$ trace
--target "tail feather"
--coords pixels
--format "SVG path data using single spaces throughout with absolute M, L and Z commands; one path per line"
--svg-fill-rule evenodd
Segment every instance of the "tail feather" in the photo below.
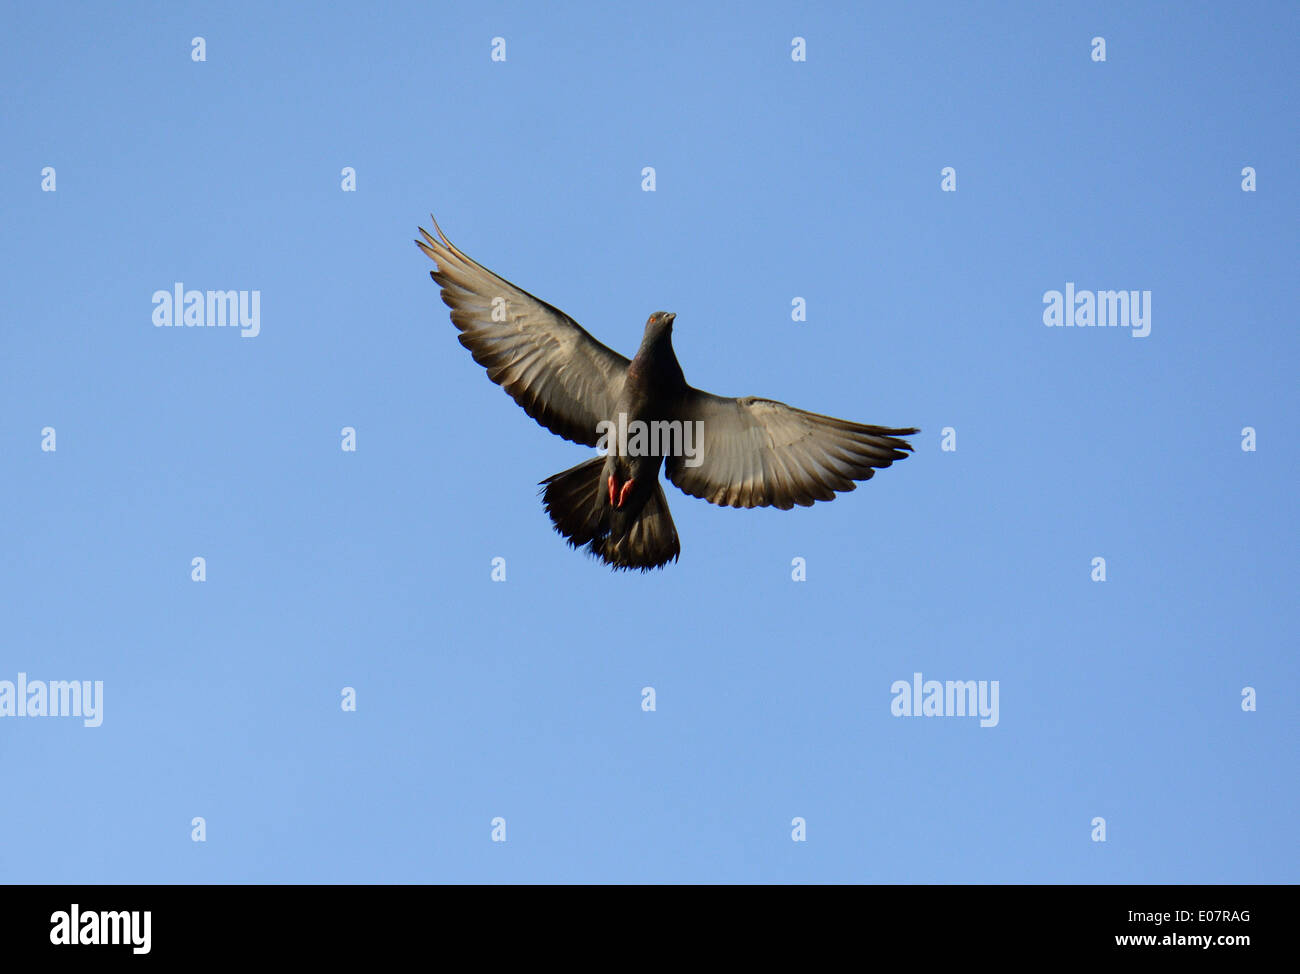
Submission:
M 633 521 L 625 524 L 626 518 L 620 517 L 618 527 L 604 498 L 602 477 L 605 459 L 596 457 L 542 481 L 544 506 L 556 529 L 575 548 L 587 548 L 589 553 L 616 569 L 645 571 L 662 566 L 678 557 L 680 544 L 662 485 L 656 482 L 654 491 Z
M 556 529 L 577 549 L 589 544 L 600 534 L 601 485 L 600 476 L 604 461 L 599 456 L 553 476 L 542 481 L 544 506 Z

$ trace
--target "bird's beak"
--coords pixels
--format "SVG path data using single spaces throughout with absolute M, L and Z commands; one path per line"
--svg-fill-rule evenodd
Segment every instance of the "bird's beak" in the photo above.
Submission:
M 670 325 L 672 324 L 676 317 L 676 313 L 668 313 L 666 316 L 667 320 Z

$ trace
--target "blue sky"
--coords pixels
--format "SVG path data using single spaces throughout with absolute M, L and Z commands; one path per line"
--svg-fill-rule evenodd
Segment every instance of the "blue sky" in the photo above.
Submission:
M 1297 11 L 1294 5 L 1013 4 L 443 5 L 367 8 L 242 5 L 14 6 L 0 48 L 4 95 L 0 477 L 0 679 L 103 681 L 103 725 L 67 718 L 1 718 L 0 880 L 22 882 L 1297 882 L 1296 510 Z M 654 576 L 617 576 L 564 546 L 536 500 L 536 482 L 589 455 L 532 423 L 462 350 L 412 236 L 431 210 L 461 249 L 630 354 L 651 310 L 677 311 L 675 344 L 689 381 L 721 395 L 760 395 L 866 423 L 920 427 L 915 455 L 834 502 L 792 512 L 719 510 L 669 487 L 682 561 Z M 153 327 L 151 295 L 175 286 L 260 291 L 260 332 Z M 1044 327 L 1043 294 L 1066 286 L 1151 291 L 1151 330 Z M 892 716 L 892 684 L 924 679 L 999 681 L 1000 721 Z

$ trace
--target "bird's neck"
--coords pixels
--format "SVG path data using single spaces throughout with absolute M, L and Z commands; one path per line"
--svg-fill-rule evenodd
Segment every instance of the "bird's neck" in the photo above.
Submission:
M 673 349 L 670 336 L 663 335 L 644 339 L 629 367 L 629 373 L 638 380 L 657 385 L 684 383 L 684 375 Z

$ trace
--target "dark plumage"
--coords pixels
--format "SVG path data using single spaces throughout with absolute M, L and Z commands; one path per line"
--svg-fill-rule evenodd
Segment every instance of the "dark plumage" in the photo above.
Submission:
M 431 275 L 438 284 L 461 342 L 523 409 L 541 425 L 566 439 L 589 446 L 610 446 L 609 452 L 542 481 L 544 505 L 557 530 L 575 547 L 583 547 L 614 568 L 650 570 L 677 558 L 681 548 L 658 475 L 661 465 L 668 480 L 688 494 L 722 506 L 787 508 L 831 499 L 907 455 L 912 446 L 898 437 L 918 433 L 918 429 L 868 426 L 803 411 L 769 399 L 718 397 L 688 385 L 670 343 L 675 315 L 656 311 L 648 320 L 640 347 L 631 361 L 597 341 L 570 317 L 484 268 L 451 244 L 434 220 L 436 238 L 421 228 L 417 246 L 436 263 Z M 623 420 L 626 429 L 639 421 L 670 432 L 672 423 L 699 433 L 695 443 L 684 440 L 642 444 L 606 435 Z

